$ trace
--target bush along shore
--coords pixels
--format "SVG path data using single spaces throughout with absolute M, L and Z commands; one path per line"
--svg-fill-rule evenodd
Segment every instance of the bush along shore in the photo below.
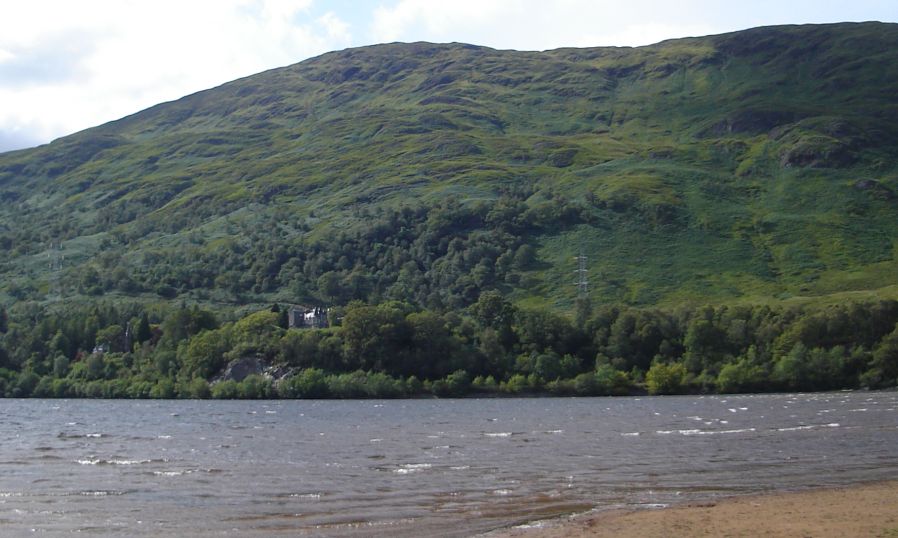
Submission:
M 889 388 L 898 385 L 898 301 L 857 302 L 831 306 L 737 305 L 664 309 L 578 303 L 575 316 L 567 317 L 551 311 L 518 308 L 497 292 L 484 292 L 469 308 L 445 312 L 425 310 L 404 302 L 354 303 L 329 309 L 326 328 L 290 328 L 287 306 L 277 305 L 225 321 L 200 306 L 146 306 L 139 304 L 99 304 L 61 309 L 20 302 L 0 312 L 0 395 L 11 397 L 94 398 L 352 398 L 448 397 L 502 395 L 574 395 L 681 394 Z

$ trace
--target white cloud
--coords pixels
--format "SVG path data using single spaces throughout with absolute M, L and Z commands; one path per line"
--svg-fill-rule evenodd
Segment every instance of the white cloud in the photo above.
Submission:
M 849 2 L 810 0 L 757 0 L 740 3 L 700 0 L 661 1 L 657 0 L 458 0 L 449 1 L 411 0 L 394 0 L 378 6 L 372 17 L 369 30 L 371 41 L 459 41 L 484 45 L 502 49 L 539 50 L 572 46 L 641 46 L 672 38 L 728 32 L 761 25 L 870 20 L 895 21 L 898 16 L 898 3 L 893 0 L 856 0 Z
M 691 24 L 675 25 L 660 23 L 625 24 L 614 30 L 610 30 L 602 34 L 585 33 L 573 39 L 568 46 L 577 47 L 592 47 L 598 44 L 607 45 L 614 44 L 618 46 L 641 46 L 654 44 L 672 38 L 707 35 L 715 33 L 716 29 L 712 26 L 700 24 Z
M 372 35 L 375 42 L 406 41 L 407 35 L 426 35 L 444 39 L 449 36 L 463 34 L 472 30 L 476 31 L 486 26 L 492 27 L 503 18 L 520 14 L 526 3 L 519 0 L 454 0 L 450 2 L 435 2 L 428 0 L 401 0 L 392 7 L 379 6 L 374 12 L 371 25 Z
M 374 41 L 464 41 L 500 48 L 539 50 L 569 46 L 643 45 L 678 36 L 712 33 L 714 27 L 696 18 L 694 12 L 680 12 L 674 3 L 658 3 L 645 0 L 631 0 L 625 3 L 606 0 L 558 0 L 551 2 L 532 0 L 458 0 L 451 2 L 431 2 L 427 0 L 400 0 L 389 7 L 382 6 L 375 10 L 370 30 Z
M 4 11 L 0 24 L 0 132 L 29 134 L 21 139 L 49 139 L 118 118 L 149 106 L 271 68 L 291 64 L 311 56 L 351 45 L 352 38 L 348 25 L 332 12 L 317 17 L 311 14 L 312 0 L 158 0 L 151 2 L 132 0 L 83 0 L 79 2 L 57 2 L 50 0 L 31 0 Z
M 351 43 L 352 37 L 349 25 L 332 12 L 328 12 L 316 19 L 316 23 L 325 30 L 327 37 L 332 40 L 339 42 Z

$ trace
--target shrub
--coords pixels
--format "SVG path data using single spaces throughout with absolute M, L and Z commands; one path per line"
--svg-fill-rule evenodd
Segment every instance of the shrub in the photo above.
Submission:
M 666 364 L 661 362 L 655 361 L 646 374 L 646 385 L 649 393 L 654 395 L 663 394 L 677 394 L 682 392 L 686 380 L 687 372 L 685 366 L 681 363 Z
M 531 385 L 528 377 L 522 374 L 516 374 L 500 385 L 500 390 L 513 394 L 528 392 L 534 388 Z
M 180 398 L 199 399 L 205 399 L 211 397 L 211 391 L 208 382 L 201 378 L 194 378 L 184 384 L 179 391 Z
M 751 392 L 759 389 L 763 387 L 766 380 L 766 376 L 762 367 L 749 363 L 746 359 L 742 359 L 734 363 L 729 363 L 723 366 L 718 374 L 716 383 L 717 389 L 720 393 Z
M 326 380 L 328 392 L 335 397 L 344 399 L 363 398 L 368 395 L 365 385 L 367 380 L 367 376 L 365 372 L 360 369 L 354 372 L 328 376 Z
M 150 397 L 156 399 L 170 399 L 175 397 L 175 387 L 174 382 L 169 379 L 162 379 L 157 382 L 150 391 Z
M 295 375 L 280 381 L 277 386 L 277 391 L 280 397 L 285 398 L 306 398 L 310 399 L 319 398 L 325 398 L 330 395 L 328 387 L 327 379 L 322 370 L 315 368 L 308 368 Z
M 494 392 L 498 390 L 499 386 L 495 379 L 492 375 L 484 377 L 482 376 L 478 376 L 473 379 L 471 386 L 476 391 L 490 392 Z
M 216 399 L 239 399 L 239 390 L 237 382 L 230 380 L 225 380 L 212 385 L 211 392 L 212 397 Z
M 608 364 L 597 366 L 594 376 L 596 388 L 595 389 L 595 394 L 600 395 L 625 395 L 629 393 L 631 387 L 631 383 L 627 373 L 621 371 L 616 369 L 612 366 Z
M 39 376 L 33 372 L 27 371 L 19 375 L 12 390 L 12 397 L 25 398 L 30 397 L 37 386 L 40 380 Z
M 242 399 L 263 399 L 267 398 L 271 395 L 272 389 L 270 380 L 258 374 L 251 374 L 238 384 L 238 396 Z

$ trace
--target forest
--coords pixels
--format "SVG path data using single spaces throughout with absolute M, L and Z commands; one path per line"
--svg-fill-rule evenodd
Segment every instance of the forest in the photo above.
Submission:
M 222 85 L 29 150 L 0 154 L 0 393 L 7 397 L 166 398 L 328 398 L 511 395 L 603 395 L 878 389 L 898 384 L 898 187 L 895 66 L 896 24 L 867 23 L 773 27 L 634 48 L 562 49 L 537 53 L 496 50 L 460 44 L 390 44 L 336 52 Z M 290 328 L 287 313 L 295 305 L 327 309 L 328 328 Z M 588 257 L 589 291 L 579 299 L 573 276 L 580 256 Z
M 194 234 L 187 243 L 173 248 L 147 250 L 136 257 L 125 256 L 122 249 L 147 231 L 137 230 L 134 237 L 119 233 L 106 242 L 101 253 L 85 266 L 63 270 L 54 285 L 58 295 L 99 297 L 110 294 L 154 296 L 163 299 L 190 297 L 203 301 L 237 304 L 257 302 L 273 295 L 304 303 L 345 304 L 353 299 L 376 303 L 388 300 L 406 301 L 441 310 L 462 308 L 477 299 L 480 291 L 504 286 L 508 290 L 526 280 L 526 272 L 536 267 L 536 249 L 525 240 L 526 233 L 564 229 L 589 219 L 596 208 L 583 201 L 572 201 L 556 195 L 538 205 L 524 202 L 534 192 L 531 186 L 521 186 L 504 191 L 497 199 L 466 204 L 453 197 L 430 203 L 420 203 L 392 208 L 360 209 L 353 218 L 366 224 L 349 230 L 334 230 L 323 237 L 310 236 L 308 226 L 295 222 L 288 214 L 276 213 L 268 220 L 230 223 L 229 238 L 211 240 L 203 234 Z M 45 291 L 14 286 L 10 293 L 17 301 L 44 299 Z M 169 226 L 182 225 L 171 219 Z
M 117 255 L 114 243 L 86 269 L 59 281 L 58 293 L 85 296 L 87 301 L 45 302 L 23 295 L 0 314 L 0 395 L 11 397 L 104 398 L 371 398 L 509 395 L 607 395 L 806 391 L 892 387 L 898 383 L 898 300 L 861 300 L 837 305 L 769 303 L 696 306 L 641 306 L 577 299 L 568 310 L 514 303 L 511 290 L 532 285 L 529 274 L 545 265 L 524 232 L 559 231 L 587 222 L 615 222 L 620 226 L 645 226 L 646 216 L 641 206 L 622 206 L 610 211 L 599 202 L 544 195 L 542 203 L 527 202 L 534 192 L 527 186 L 504 191 L 496 200 L 464 204 L 451 197 L 430 205 L 402 206 L 358 215 L 368 225 L 318 238 L 297 232 L 288 217 L 234 232 L 240 240 L 211 241 L 199 236 L 191 246 L 148 253 L 135 262 Z M 328 328 L 289 328 L 288 308 L 297 303 L 328 308 Z M 256 304 L 274 294 L 296 298 L 249 312 L 183 298 L 189 291 L 225 304 Z M 252 363 L 252 370 L 236 376 L 228 365 Z M 679 227 L 675 218 L 658 226 Z
M 820 308 L 744 305 L 665 309 L 578 303 L 576 315 L 569 318 L 554 312 L 517 307 L 496 291 L 486 291 L 463 310 L 440 312 L 397 301 L 368 304 L 357 300 L 328 310 L 331 325 L 326 328 L 288 328 L 286 305 L 277 305 L 231 320 L 219 320 L 214 312 L 192 305 L 146 308 L 138 304 L 100 303 L 58 313 L 26 302 L 0 314 L 0 395 L 11 397 L 95 398 L 372 398 L 519 395 L 571 395 L 686 394 L 888 388 L 898 381 L 898 300 L 852 303 Z M 223 374 L 230 364 L 251 359 L 263 368 L 240 378 Z

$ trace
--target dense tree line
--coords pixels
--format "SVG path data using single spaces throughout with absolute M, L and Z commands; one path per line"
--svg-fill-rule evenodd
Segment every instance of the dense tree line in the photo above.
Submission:
M 564 395 L 610 395 L 647 392 L 653 394 L 821 390 L 893 387 L 898 381 L 898 301 L 847 304 L 820 308 L 772 306 L 712 306 L 671 310 L 580 304 L 574 320 L 554 312 L 517 308 L 496 291 L 488 291 L 465 309 L 438 311 L 395 300 L 372 304 L 356 301 L 329 311 L 332 326 L 325 329 L 287 328 L 286 309 L 277 306 L 225 322 L 211 312 L 195 306 L 146 308 L 139 304 L 98 304 L 59 312 L 30 303 L 18 303 L 0 315 L 0 394 L 9 397 L 216 398 L 339 398 L 438 395 L 550 393 Z M 249 358 L 267 368 L 239 380 L 222 375 L 229 364 Z
M 100 246 L 102 251 L 86 262 L 63 268 L 53 285 L 62 296 L 83 295 L 98 297 L 111 293 L 130 295 L 153 293 L 167 300 L 182 296 L 234 303 L 280 295 L 305 303 L 344 305 L 355 299 L 375 304 L 396 299 L 440 311 L 468 307 L 486 290 L 522 286 L 536 261 L 536 249 L 524 239 L 589 219 L 582 203 L 542 192 L 543 201 L 528 200 L 534 192 L 524 187 L 502 193 L 497 199 L 463 203 L 452 197 L 424 205 L 393 207 L 359 208 L 342 224 L 331 226 L 326 234 L 284 208 L 267 207 L 257 216 L 225 220 L 214 241 L 201 232 L 179 234 L 175 245 L 132 247 L 152 233 L 150 229 L 135 235 L 123 229 L 113 229 Z M 18 300 L 43 299 L 43 291 L 21 283 L 7 285 L 7 292 Z

